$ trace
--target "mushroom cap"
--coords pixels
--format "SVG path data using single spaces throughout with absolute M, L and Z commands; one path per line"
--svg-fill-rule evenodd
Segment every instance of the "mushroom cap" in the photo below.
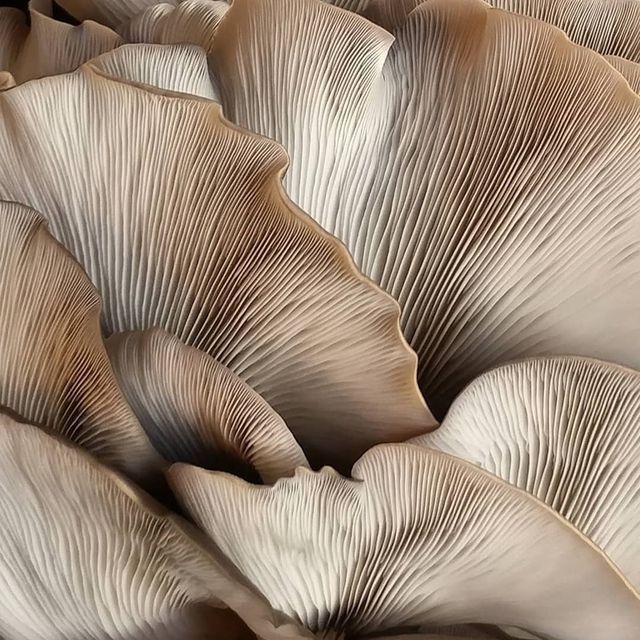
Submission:
M 243 594 L 244 587 L 235 585 L 205 548 L 190 535 L 190 529 L 136 488 L 80 450 L 28 424 L 20 423 L 0 412 L 0 517 L 3 523 L 0 532 L 0 579 L 0 634 L 9 640 L 67 640 L 71 638 L 202 640 L 218 637 L 233 640 L 256 638 L 243 623 L 218 600 L 217 591 L 226 598 L 234 589 Z
M 0 124 L 0 197 L 27 202 L 43 211 L 53 233 L 77 258 L 103 296 L 103 326 L 106 333 L 160 327 L 215 358 L 247 382 L 282 416 L 314 465 L 329 461 L 344 468 L 376 442 L 401 440 L 423 433 L 435 424 L 416 384 L 416 357 L 401 336 L 398 304 L 358 272 L 344 247 L 310 220 L 287 199 L 280 181 L 288 160 L 280 145 L 227 123 L 217 103 L 114 79 L 88 64 L 73 73 L 24 84 L 0 96 L 4 117 Z M 163 56 L 180 50 L 172 46 Z
M 121 389 L 155 447 L 167 460 L 187 462 L 211 469 L 234 470 L 242 475 L 258 473 L 265 482 L 272 482 L 283 475 L 291 475 L 296 467 L 308 465 L 305 456 L 284 422 L 259 395 L 228 369 L 203 352 L 188 346 L 164 331 L 158 329 L 112 335 L 107 342 L 107 351 Z
M 361 270 L 401 302 L 403 332 L 419 356 L 419 381 L 431 409 L 440 417 L 463 386 L 486 369 L 512 359 L 551 353 L 576 353 L 640 367 L 640 276 L 640 182 L 635 177 L 640 158 L 640 99 L 600 55 L 571 43 L 561 31 L 540 21 L 488 7 L 478 0 L 431 0 L 417 6 L 392 35 L 361 17 L 316 0 L 235 0 L 216 30 L 208 55 L 226 116 L 238 124 L 281 142 L 292 158 L 284 186 L 294 201 L 347 246 Z
M 91 21 L 86 21 L 76 27 L 53 19 L 33 9 L 29 12 L 29 27 L 23 13 L 17 9 L 0 8 L 0 70 L 10 71 L 18 84 L 34 79 L 72 71 L 89 60 L 121 45 L 123 41 L 121 37 L 109 28 Z
M 158 0 L 60 0 L 57 4 L 78 21 L 87 20 L 94 20 L 110 27 L 115 28 L 129 20 L 149 7 L 159 4 Z M 167 0 L 161 4 L 177 5 L 179 0 Z
M 119 27 L 118 31 L 127 42 L 140 43 L 171 44 L 181 44 L 187 42 L 201 47 L 207 51 L 212 45 L 215 32 L 221 20 L 229 8 L 229 4 L 218 0 L 182 0 L 177 6 L 166 3 L 161 3 L 150 6 Z
M 16 203 L 0 202 L 0 350 L 0 403 L 32 422 L 48 427 L 94 454 L 103 462 L 124 471 L 141 481 L 150 482 L 158 475 L 164 463 L 149 441 L 119 389 L 103 345 L 99 321 L 101 303 L 99 295 L 82 269 L 68 252 L 51 236 L 43 219 L 36 211 Z
M 208 71 L 205 51 L 196 46 L 163 46 L 151 44 L 139 44 L 137 45 L 123 45 L 115 51 L 108 52 L 91 60 L 91 67 L 107 75 L 136 84 L 148 85 L 162 90 L 188 94 L 209 99 L 216 99 L 216 93 Z
M 640 588 L 640 547 L 637 534 L 640 529 L 640 468 L 638 464 L 640 453 L 640 373 L 616 365 L 576 356 L 532 359 L 499 367 L 481 376 L 468 386 L 453 404 L 441 426 L 433 435 L 415 439 L 414 443 L 461 457 L 539 498 L 564 517 L 605 552 L 636 589 Z
M 332 630 L 356 637 L 413 625 L 481 623 L 518 626 L 549 637 L 578 640 L 590 637 L 633 640 L 640 625 L 640 598 L 607 557 L 576 529 L 537 499 L 468 463 L 435 451 L 408 445 L 381 445 L 366 453 L 353 468 L 353 480 L 346 479 L 327 467 L 320 472 L 299 469 L 294 477 L 279 480 L 273 487 L 253 486 L 235 477 L 182 464 L 172 465 L 168 481 L 188 513 L 231 561 L 273 605 L 314 632 Z
M 573 42 L 601 53 L 612 66 L 622 74 L 636 93 L 640 90 L 640 48 L 638 42 L 640 35 L 640 1 L 632 0 L 488 0 L 488 4 L 494 7 L 534 18 L 553 25 L 564 31 Z M 390 31 L 397 29 L 417 6 L 428 0 L 359 0 L 355 3 L 350 0 L 331 0 L 332 4 L 357 12 Z

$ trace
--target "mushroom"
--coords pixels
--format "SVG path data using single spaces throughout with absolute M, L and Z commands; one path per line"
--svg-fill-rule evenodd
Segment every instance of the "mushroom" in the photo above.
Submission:
M 118 31 L 127 42 L 140 43 L 171 44 L 181 44 L 187 42 L 201 47 L 207 51 L 212 45 L 215 32 L 223 17 L 229 8 L 229 4 L 218 0 L 182 0 L 177 6 L 166 3 L 154 4 L 119 26 Z
M 516 358 L 551 353 L 576 353 L 640 367 L 640 261 L 640 182 L 635 177 L 640 158 L 640 99 L 601 56 L 570 43 L 562 32 L 540 21 L 491 8 L 478 0 L 433 0 L 418 5 L 394 33 L 395 37 L 363 18 L 317 0 L 235 0 L 216 30 L 208 54 L 226 116 L 236 123 L 281 142 L 292 156 L 285 186 L 292 199 L 326 229 L 344 241 L 361 270 L 401 302 L 404 333 L 419 356 L 419 380 L 431 409 L 440 417 L 466 383 L 490 367 Z M 615 331 L 601 330 L 615 317 Z
M 572 525 L 535 498 L 472 465 L 445 454 L 413 445 L 379 445 L 365 454 L 354 466 L 351 481 L 326 468 L 319 472 L 300 469 L 293 478 L 281 478 L 273 487 L 255 486 L 229 475 L 178 463 L 169 469 L 169 482 L 182 505 L 219 548 L 276 610 L 282 611 L 321 637 L 356 638 L 400 627 L 471 622 L 517 626 L 548 637 L 576 640 L 601 637 L 611 640 L 635 640 L 640 626 L 640 598 L 611 561 Z
M 604 55 L 619 56 L 634 62 L 640 62 L 640 1 L 634 0 L 489 0 L 489 4 L 499 8 L 532 17 L 552 24 L 566 32 L 569 38 L 578 44 L 592 49 Z
M 145 331 L 115 334 L 107 341 L 107 349 L 116 377 L 127 399 L 155 447 L 167 460 L 187 462 L 208 468 L 232 471 L 253 478 L 257 472 L 266 483 L 285 475 L 291 475 L 296 467 L 308 465 L 302 451 L 283 421 L 259 395 L 234 374 L 207 354 L 185 345 L 174 336 L 157 329 Z
M 118 31 L 126 41 L 132 43 L 181 44 L 187 42 L 201 47 L 209 52 L 213 45 L 213 39 L 218 26 L 229 6 L 226 2 L 215 0 L 183 0 L 176 6 L 165 3 L 155 4 L 119 26 Z M 215 100 L 220 100 L 215 78 L 211 74 L 210 78 Z
M 122 470 L 146 484 L 153 481 L 164 463 L 152 446 L 119 389 L 102 342 L 99 320 L 101 303 L 100 297 L 82 269 L 71 256 L 49 233 L 42 217 L 31 209 L 15 203 L 0 202 L 0 369 L 0 404 L 14 411 L 29 421 L 48 427 L 91 452 L 105 463 Z
M 237 640 L 255 638 L 241 619 L 226 606 L 240 608 L 255 631 L 283 639 L 298 637 L 291 634 L 292 624 L 271 611 L 265 601 L 238 581 L 235 573 L 218 560 L 208 546 L 188 524 L 163 509 L 134 486 L 81 451 L 31 425 L 18 423 L 0 412 L 0 521 L 0 634 L 9 640 L 67 640 L 71 638 L 97 638 L 113 640 L 202 640 L 214 638 Z
M 533 359 L 500 367 L 482 375 L 467 387 L 453 404 L 442 425 L 432 436 L 418 438 L 415 443 L 459 456 L 536 496 L 568 520 L 607 554 L 636 589 L 640 588 L 640 550 L 637 533 L 640 529 L 640 468 L 637 461 L 640 451 L 640 373 L 612 364 L 578 357 L 554 357 Z
M 28 203 L 44 212 L 54 235 L 73 253 L 103 296 L 103 327 L 106 334 L 159 327 L 215 358 L 249 384 L 281 415 L 314 465 L 329 462 L 344 468 L 376 442 L 403 440 L 426 431 L 435 424 L 416 385 L 416 357 L 401 336 L 398 304 L 358 272 L 344 247 L 310 220 L 288 200 L 279 181 L 288 161 L 280 145 L 227 123 L 217 103 L 117 80 L 87 64 L 74 73 L 25 84 L 0 95 L 0 106 L 5 116 L 0 123 L 0 197 Z M 180 49 L 174 46 L 160 54 L 168 57 Z

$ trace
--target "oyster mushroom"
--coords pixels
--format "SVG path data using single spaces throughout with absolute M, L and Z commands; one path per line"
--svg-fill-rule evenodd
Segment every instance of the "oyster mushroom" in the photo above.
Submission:
M 542 22 L 492 8 L 477 0 L 431 0 L 416 7 L 393 36 L 361 17 L 316 0 L 235 0 L 216 30 L 209 57 L 227 118 L 285 145 L 292 159 L 284 185 L 294 201 L 347 245 L 360 269 L 401 302 L 403 331 L 420 358 L 419 380 L 430 407 L 440 417 L 466 382 L 492 366 L 518 357 L 570 352 L 640 367 L 640 183 L 635 176 L 640 157 L 640 99 L 599 55 L 571 43 L 562 32 Z
M 487 4 L 493 7 L 527 16 L 551 24 L 564 31 L 570 39 L 580 45 L 594 50 L 604 55 L 618 56 L 640 63 L 640 45 L 637 40 L 640 33 L 640 2 L 636 0 L 488 0 Z M 402 23 L 411 12 L 419 5 L 430 0 L 331 0 L 333 4 L 364 15 L 378 24 L 392 30 Z
M 592 49 L 602 54 L 622 57 L 634 62 L 640 62 L 640 2 L 636 0 L 489 0 L 489 4 L 498 8 L 529 16 L 552 24 L 566 32 L 569 38 L 578 44 Z
M 218 0 L 182 0 L 177 6 L 166 3 L 161 3 L 150 6 L 146 9 L 121 25 L 117 30 L 127 42 L 165 44 L 182 44 L 186 42 L 197 45 L 207 50 L 212 46 L 215 32 L 223 17 L 229 8 L 229 4 Z
M 283 475 L 291 475 L 296 467 L 308 464 L 302 451 L 283 421 L 260 396 L 228 369 L 203 352 L 185 345 L 175 337 L 161 330 L 114 334 L 107 342 L 107 350 L 120 386 L 155 447 L 167 460 L 187 462 L 211 469 L 234 470 L 242 475 L 258 473 L 265 482 L 272 482 Z
M 100 460 L 121 470 L 142 481 L 152 481 L 164 462 L 153 448 L 118 387 L 102 341 L 99 320 L 101 303 L 99 295 L 82 269 L 71 256 L 49 233 L 42 217 L 31 209 L 15 203 L 0 202 L 0 369 L 0 404 L 16 412 L 30 421 L 52 429 L 96 455 Z
M 325 467 L 320 473 L 302 469 L 292 478 L 281 479 L 272 487 L 253 486 L 235 477 L 182 464 L 172 465 L 168 482 L 187 511 L 229 559 L 270 602 L 275 609 L 284 612 L 321 637 L 356 638 L 394 628 L 430 624 L 484 623 L 517 626 L 548 637 L 576 640 L 587 638 L 634 640 L 640 627 L 640 599 L 635 591 L 602 552 L 570 524 L 539 500 L 470 464 L 438 452 L 409 445 L 381 445 L 366 453 L 354 466 L 352 481 Z
M 398 305 L 357 271 L 345 248 L 310 220 L 286 198 L 280 180 L 288 161 L 280 145 L 227 123 L 217 103 L 119 81 L 87 64 L 74 73 L 25 84 L 0 95 L 0 106 L 5 116 L 0 123 L 0 196 L 27 203 L 43 211 L 54 234 L 81 263 L 103 296 L 103 326 L 106 333 L 160 327 L 216 359 L 247 382 L 283 417 L 313 464 L 331 462 L 344 468 L 374 443 L 406 439 L 428 430 L 434 422 L 416 385 L 416 357 L 401 336 Z M 163 50 L 162 57 L 180 49 Z
M 67 640 L 71 638 L 100 638 L 112 640 L 201 640 L 219 638 L 226 640 L 248 640 L 256 637 L 227 605 L 242 608 L 250 626 L 273 637 L 290 638 L 291 623 L 271 612 L 265 602 L 235 579 L 233 572 L 222 565 L 188 525 L 169 513 L 136 488 L 80 450 L 66 444 L 31 425 L 18 423 L 0 412 L 0 549 L 0 634 L 7 640 Z
M 533 359 L 500 367 L 481 376 L 468 386 L 453 404 L 440 429 L 431 436 L 417 439 L 413 442 L 464 458 L 539 498 L 568 520 L 607 554 L 636 589 L 640 588 L 640 547 L 637 534 L 640 529 L 640 469 L 638 463 L 640 448 L 640 373 L 613 364 L 577 357 L 558 357 Z
M 177 44 L 190 43 L 201 47 L 207 52 L 211 50 L 215 33 L 219 24 L 229 7 L 228 3 L 215 0 L 183 0 L 176 6 L 165 3 L 153 5 L 120 26 L 118 31 L 126 41 L 132 43 Z M 210 74 L 210 78 L 215 100 L 220 100 L 216 79 Z

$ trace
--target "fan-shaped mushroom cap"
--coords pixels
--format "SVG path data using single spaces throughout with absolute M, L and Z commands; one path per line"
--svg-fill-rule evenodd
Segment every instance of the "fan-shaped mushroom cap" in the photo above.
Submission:
M 145 479 L 159 471 L 162 462 L 119 390 L 102 342 L 99 320 L 101 302 L 98 294 L 82 269 L 62 246 L 50 236 L 41 216 L 31 209 L 14 203 L 0 202 L 0 360 L 0 403 L 33 422 L 49 427 L 91 452 L 107 464 L 112 465 L 139 479 Z
M 127 42 L 140 43 L 173 44 L 181 44 L 187 42 L 201 47 L 207 52 L 211 50 L 215 33 L 220 22 L 229 7 L 228 3 L 215 0 L 183 0 L 176 6 L 164 3 L 154 5 L 137 15 L 131 20 L 120 26 L 119 32 Z M 214 99 L 219 100 L 219 95 L 215 79 L 211 75 L 211 83 L 214 88 Z
M 170 47 L 158 45 L 140 45 L 124 45 L 117 50 L 106 53 L 91 60 L 92 67 L 113 77 L 170 91 L 190 94 L 210 99 L 216 99 L 216 94 L 209 75 L 205 52 L 200 47 L 183 45 Z
M 57 21 L 34 10 L 30 10 L 30 27 L 26 26 L 26 16 L 19 10 L 7 8 L 0 8 L 0 69 L 11 73 L 18 84 L 33 79 L 71 71 L 87 61 L 122 44 L 121 37 L 108 28 L 94 22 L 88 21 L 76 26 Z
M 453 404 L 440 429 L 430 437 L 419 438 L 414 442 L 464 458 L 534 495 L 557 511 L 606 552 L 635 587 L 640 588 L 640 542 L 637 534 L 640 529 L 640 428 L 640 373 L 611 364 L 582 358 L 560 357 L 534 359 L 501 367 L 483 375 L 466 388 Z
M 88 64 L 75 73 L 24 84 L 0 96 L 4 117 L 0 123 L 0 196 L 32 204 L 45 213 L 52 230 L 82 264 L 104 297 L 103 322 L 106 333 L 160 327 L 220 361 L 256 390 L 282 416 L 314 463 L 330 461 L 343 467 L 376 442 L 407 439 L 427 430 L 433 422 L 416 385 L 416 357 L 401 337 L 398 304 L 358 273 L 345 248 L 295 208 L 283 192 L 280 177 L 288 162 L 280 145 L 226 123 L 217 103 L 135 86 L 109 78 Z
M 408 445 L 382 445 L 365 454 L 354 467 L 351 481 L 326 468 L 317 473 L 302 469 L 292 478 L 281 479 L 272 487 L 253 486 L 233 476 L 179 464 L 170 467 L 169 481 L 180 501 L 221 550 L 275 607 L 295 618 L 314 631 L 333 630 L 355 636 L 411 625 L 471 623 L 511 624 L 565 640 L 583 640 L 587 637 L 634 640 L 640 627 L 640 599 L 606 556 L 579 532 L 540 501 L 469 464 L 437 452 Z
M 441 415 L 466 382 L 493 365 L 519 357 L 549 353 L 576 353 L 640 366 L 640 182 L 635 175 L 640 161 L 640 100 L 599 55 L 571 44 L 563 33 L 542 22 L 491 8 L 477 0 L 432 0 L 419 5 L 396 32 L 396 38 L 358 16 L 315 0 L 235 0 L 217 29 L 210 57 L 227 118 L 284 144 L 293 159 L 284 183 L 293 200 L 346 243 L 363 272 L 392 294 L 402 304 L 404 332 L 420 358 L 419 378 L 430 406 Z
M 532 17 L 552 24 L 566 32 L 569 38 L 580 45 L 590 48 L 604 55 L 613 55 L 622 57 L 631 61 L 640 62 L 640 2 L 636 0 L 488 0 L 492 6 Z
M 243 640 L 255 637 L 222 602 L 243 605 L 249 624 L 273 637 L 291 638 L 292 624 L 271 612 L 265 602 L 234 579 L 178 517 L 169 514 L 140 491 L 78 449 L 66 445 L 31 425 L 18 423 L 0 413 L 0 549 L 0 635 L 8 640 L 67 640 L 71 638 L 193 640 Z M 281 636 L 273 630 L 280 623 Z
M 302 451 L 283 421 L 260 396 L 228 369 L 203 352 L 185 345 L 175 337 L 161 330 L 114 334 L 107 342 L 107 351 L 122 390 L 157 450 L 168 460 L 186 462 L 207 468 L 229 470 L 236 467 L 243 471 L 258 472 L 264 481 L 271 482 L 284 475 L 291 475 L 296 467 L 308 464 Z

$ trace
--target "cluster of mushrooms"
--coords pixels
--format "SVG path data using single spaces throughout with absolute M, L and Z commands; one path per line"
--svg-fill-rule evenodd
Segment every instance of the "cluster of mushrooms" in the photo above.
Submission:
M 640 0 L 298 0 L 59 0 L 58 5 L 34 0 L 27 11 L 0 7 L 0 639 L 5 640 L 263 640 L 450 639 L 638 640 L 640 636 L 640 372 L 640 250 Z

